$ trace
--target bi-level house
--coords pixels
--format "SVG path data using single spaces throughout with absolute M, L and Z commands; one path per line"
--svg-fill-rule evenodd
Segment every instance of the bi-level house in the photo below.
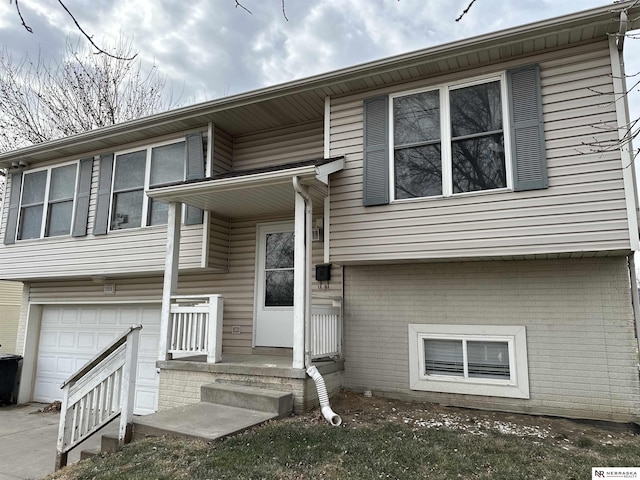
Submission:
M 640 8 L 626 2 L 460 41 L 183 108 L 0 155 L 0 164 L 9 174 L 0 234 L 0 279 L 26 282 L 17 348 L 24 356 L 19 400 L 52 401 L 60 396 L 60 383 L 127 325 L 143 324 L 136 392 L 136 411 L 143 413 L 198 401 L 199 385 L 217 381 L 293 391 L 297 410 L 315 404 L 316 393 L 304 367 L 317 364 L 331 393 L 343 388 L 394 397 L 497 410 L 624 421 L 636 419 L 640 409 L 633 254 L 639 247 L 636 187 L 627 132 L 629 122 L 622 51 L 625 33 L 640 15 Z

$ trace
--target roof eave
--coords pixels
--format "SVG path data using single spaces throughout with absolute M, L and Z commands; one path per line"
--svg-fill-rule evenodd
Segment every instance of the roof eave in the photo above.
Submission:
M 97 143 L 111 140 L 126 132 L 139 131 L 169 123 L 204 117 L 208 114 L 252 104 L 287 95 L 329 86 L 333 84 L 388 71 L 422 62 L 429 58 L 488 48 L 494 45 L 525 38 L 535 38 L 560 29 L 570 29 L 585 25 L 610 22 L 613 29 L 611 33 L 617 31 L 616 21 L 621 11 L 628 9 L 637 2 L 630 0 L 623 3 L 601 7 L 534 23 L 528 24 L 432 47 L 305 78 L 176 109 L 102 128 L 0 154 L 0 167 L 7 168 L 11 161 L 36 155 L 54 154 L 58 150 L 73 145 L 87 145 L 86 151 L 98 149 Z M 628 17 L 637 19 L 640 6 Z M 637 28 L 639 20 L 629 24 L 629 30 Z

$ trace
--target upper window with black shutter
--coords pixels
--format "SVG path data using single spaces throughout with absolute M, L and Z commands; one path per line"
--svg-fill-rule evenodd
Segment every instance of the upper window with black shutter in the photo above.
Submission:
M 480 192 L 520 191 L 547 188 L 548 184 L 546 165 L 539 65 L 527 65 L 499 73 L 463 82 L 447 84 L 386 96 L 377 96 L 364 100 L 364 141 L 363 202 L 365 206 L 383 205 L 393 201 L 426 198 L 448 197 Z M 376 132 L 384 131 L 389 142 L 379 141 L 373 144 L 367 140 L 369 131 L 375 128 Z
M 17 235 L 18 240 L 34 239 L 48 237 L 67 235 L 71 234 L 74 207 L 76 198 L 78 166 L 78 162 L 52 168 L 42 169 L 23 173 L 22 178 Z M 21 187 L 15 184 L 12 188 Z
M 109 230 L 120 230 L 167 224 L 167 204 L 150 198 L 145 194 L 145 190 L 154 186 L 184 181 L 187 177 L 186 167 L 189 154 L 185 140 L 173 141 L 149 146 L 131 151 L 120 152 L 115 154 L 113 164 L 109 222 Z M 206 145 L 200 133 L 194 134 L 200 138 L 199 147 L 203 151 L 199 156 L 199 161 L 202 165 L 202 173 L 204 173 L 204 161 Z M 97 207 L 102 209 L 106 203 Z M 107 233 L 104 229 L 101 233 Z
M 393 182 L 391 191 L 395 200 L 454 195 L 485 190 L 505 189 L 511 186 L 508 158 L 509 134 L 504 128 L 504 119 L 508 117 L 506 109 L 507 97 L 503 75 L 460 85 L 446 85 L 426 90 L 391 97 L 392 111 L 393 148 L 392 159 Z

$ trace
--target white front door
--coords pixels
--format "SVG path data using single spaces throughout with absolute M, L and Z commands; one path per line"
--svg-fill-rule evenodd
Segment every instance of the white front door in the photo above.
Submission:
M 255 319 L 255 346 L 282 347 L 293 347 L 293 297 L 294 275 L 294 227 L 291 222 L 282 223 L 258 225 L 257 244 Z

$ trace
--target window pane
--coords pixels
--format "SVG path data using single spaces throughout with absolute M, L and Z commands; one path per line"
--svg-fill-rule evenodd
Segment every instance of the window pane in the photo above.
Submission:
M 146 150 L 135 152 L 116 156 L 116 165 L 114 187 L 116 191 L 144 186 L 146 157 Z
M 70 234 L 73 205 L 73 201 L 62 202 L 54 203 L 49 205 L 48 217 L 47 236 L 51 237 L 53 236 L 66 235 Z
M 478 137 L 473 139 L 453 141 L 452 146 L 453 192 L 457 193 L 506 187 L 506 175 L 504 145 L 504 139 L 502 134 L 497 134 L 484 137 Z
M 438 140 L 440 139 L 440 114 L 439 91 L 436 90 L 417 94 L 394 98 L 393 102 L 394 112 L 394 142 L 395 146 Z
M 40 238 L 41 233 L 42 219 L 43 205 L 28 207 L 22 208 L 21 214 L 19 239 L 25 239 Z
M 431 375 L 464 376 L 462 340 L 454 340 L 424 339 L 425 374 Z
M 265 269 L 293 268 L 294 264 L 294 232 L 283 232 L 281 233 L 271 233 L 266 235 L 266 246 Z
M 442 165 L 440 144 L 432 145 L 396 150 L 395 155 L 395 198 L 399 199 L 442 195 Z
M 72 199 L 74 195 L 76 179 L 76 164 L 66 166 L 52 169 L 51 174 L 51 181 L 49 193 L 49 200 Z
M 114 201 L 113 212 L 111 222 L 111 229 L 113 230 L 140 227 L 141 225 L 142 210 L 143 196 L 144 194 L 142 190 L 132 192 L 118 193 L 114 194 Z
M 152 149 L 151 164 L 150 185 L 156 185 L 170 183 L 184 180 L 185 146 L 184 141 L 179 143 L 158 147 Z
M 22 205 L 29 205 L 43 203 L 44 201 L 45 190 L 47 178 L 47 170 L 37 172 L 24 175 L 24 180 L 22 196 Z
M 265 306 L 293 306 L 293 290 L 294 274 L 293 270 L 282 270 L 278 271 L 271 271 L 265 272 Z
M 162 225 L 167 224 L 168 218 L 168 205 L 167 203 L 151 199 L 149 199 L 149 207 L 150 211 L 149 218 L 149 225 Z
M 500 81 L 493 82 L 450 90 L 450 104 L 451 114 L 452 136 L 456 137 L 498 130 L 502 130 L 502 115 Z
M 510 379 L 509 357 L 508 342 L 467 341 L 467 348 L 468 374 L 471 378 Z

